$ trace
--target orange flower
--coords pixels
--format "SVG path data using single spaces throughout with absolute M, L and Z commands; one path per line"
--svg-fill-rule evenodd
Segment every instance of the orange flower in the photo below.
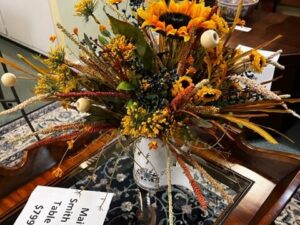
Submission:
M 245 20 L 241 20 L 243 19 L 238 18 L 237 23 L 238 25 L 245 26 L 246 23 Z
M 51 35 L 49 38 L 49 40 L 53 43 L 56 41 L 57 37 L 56 35 Z
M 158 147 L 158 143 L 156 141 L 153 141 L 149 142 L 148 146 L 150 150 L 156 150 Z
M 106 31 L 107 27 L 106 29 L 106 26 L 101 24 L 100 26 L 99 24 L 99 31 L 102 32 Z
M 52 173 L 54 176 L 58 178 L 62 177 L 63 173 L 62 169 L 59 167 L 57 167 Z
M 120 4 L 122 1 L 123 0 L 108 0 L 110 4 Z
M 73 30 L 73 34 L 77 36 L 78 36 L 78 33 L 79 31 L 77 27 L 74 27 Z
M 73 149 L 75 140 L 70 140 L 68 141 L 67 142 L 68 148 L 66 149 L 70 150 Z
M 190 66 L 187 70 L 186 74 L 190 75 L 194 75 L 197 71 L 195 67 Z

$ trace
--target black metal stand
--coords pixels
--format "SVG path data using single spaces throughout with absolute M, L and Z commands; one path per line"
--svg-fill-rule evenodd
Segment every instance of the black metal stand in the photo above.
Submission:
M 12 107 L 13 106 L 12 103 L 14 102 L 18 104 L 22 103 L 21 102 L 16 90 L 14 87 L 11 87 L 11 90 L 13 94 L 15 99 L 8 100 L 4 99 L 3 90 L 2 92 L 1 85 L 0 86 L 0 101 L 4 109 L 8 109 Z M 35 132 L 35 130 L 30 121 L 27 114 L 24 109 L 19 110 L 21 111 L 22 115 L 32 132 Z M 7 73 L 8 71 L 7 66 L 3 63 L 1 63 L 4 73 Z M 39 136 L 37 135 L 34 136 L 38 139 L 36 140 L 40 140 Z M 3 57 L 1 50 L 0 52 L 0 57 Z
M 12 106 L 11 102 L 14 101 L 6 100 L 4 99 L 4 95 L 0 84 L 0 100 L 1 104 L 5 110 L 11 108 Z M 3 63 L 1 63 L 3 69 L 6 74 L 8 71 L 6 65 Z M 1 50 L 0 52 L 0 57 L 3 57 Z

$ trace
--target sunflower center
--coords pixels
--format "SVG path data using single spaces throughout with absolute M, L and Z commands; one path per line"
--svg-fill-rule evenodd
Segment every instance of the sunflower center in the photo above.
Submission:
M 188 81 L 184 80 L 181 82 L 183 88 L 187 88 L 190 84 Z
M 171 25 L 176 29 L 178 29 L 183 26 L 187 26 L 189 22 L 191 19 L 191 17 L 187 15 L 179 13 L 163 13 L 159 18 L 159 20 L 166 23 L 166 25 Z
M 212 98 L 216 95 L 213 93 L 207 93 L 203 96 L 206 98 Z

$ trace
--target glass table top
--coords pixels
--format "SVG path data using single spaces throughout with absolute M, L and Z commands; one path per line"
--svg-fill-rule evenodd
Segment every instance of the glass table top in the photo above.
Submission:
M 84 163 L 70 176 L 64 181 L 57 186 L 97 191 L 113 192 L 115 194 L 105 221 L 106 225 L 123 224 L 151 224 L 168 225 L 168 197 L 166 188 L 156 192 L 148 192 L 138 187 L 134 180 L 132 171 L 134 162 L 133 157 L 133 145 L 131 141 L 123 141 L 116 139 L 97 155 Z M 234 199 L 234 203 L 229 206 L 217 189 L 211 185 L 205 177 L 198 173 L 193 174 L 208 204 L 208 210 L 206 211 L 201 208 L 193 193 L 188 188 L 178 185 L 173 185 L 172 190 L 174 218 L 174 224 L 201 224 L 205 225 L 214 224 L 220 224 L 225 217 L 234 207 L 251 186 L 252 181 L 230 170 L 218 167 L 207 162 L 195 156 L 195 157 L 204 169 L 221 184 L 228 195 Z
M 99 151 L 95 156 L 84 162 L 62 181 L 55 185 L 59 187 L 111 192 L 115 194 L 111 203 L 110 208 L 105 220 L 105 225 L 135 225 L 149 224 L 168 225 L 168 200 L 167 187 L 157 192 L 149 192 L 142 189 L 135 183 L 133 176 L 133 166 L 134 162 L 133 157 L 134 146 L 131 140 L 123 140 L 116 138 Z M 199 204 L 192 191 L 183 186 L 173 184 L 172 189 L 174 220 L 174 224 L 200 224 L 204 225 L 217 224 L 221 223 L 249 189 L 253 182 L 231 170 L 222 168 L 207 162 L 197 156 L 193 156 L 207 172 L 217 181 L 222 185 L 227 194 L 233 198 L 234 202 L 229 205 L 224 199 L 219 191 L 201 174 L 194 172 L 193 177 L 197 182 L 207 202 L 208 210 L 203 210 Z M 18 212 L 3 224 L 8 225 L 13 223 L 17 216 Z

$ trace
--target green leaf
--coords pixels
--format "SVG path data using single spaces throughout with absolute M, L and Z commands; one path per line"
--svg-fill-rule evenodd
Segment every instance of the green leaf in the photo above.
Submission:
M 142 32 L 139 28 L 132 25 L 126 22 L 121 21 L 107 14 L 111 24 L 112 30 L 115 34 L 118 34 L 123 35 L 127 38 L 135 45 L 138 56 L 140 57 L 145 68 L 145 69 L 150 71 L 152 70 L 153 62 L 153 53 L 150 47 L 144 38 L 144 36 Z
M 106 39 L 106 38 L 100 35 L 98 35 L 98 38 L 99 42 L 103 45 L 107 45 L 109 43 Z
M 101 35 L 102 34 L 106 37 L 110 37 L 111 35 L 109 31 L 105 29 L 104 31 L 101 31 Z
M 127 102 L 126 107 L 126 108 L 129 107 L 127 108 L 132 108 L 134 103 L 135 102 L 131 99 Z
M 117 88 L 117 90 L 130 91 L 135 90 L 136 87 L 132 84 L 124 81 L 123 81 L 120 83 L 119 84 Z
M 86 34 L 84 32 L 84 41 L 91 51 L 94 52 L 95 51 L 93 47 L 92 43 Z

